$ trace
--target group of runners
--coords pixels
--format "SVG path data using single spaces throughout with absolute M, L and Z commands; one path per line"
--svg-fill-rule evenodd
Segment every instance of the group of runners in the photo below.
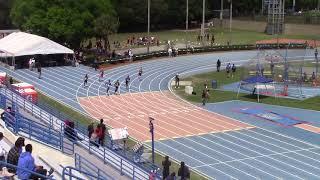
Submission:
M 106 92 L 106 93 L 109 97 L 110 94 L 111 96 L 110 89 L 112 86 L 111 80 L 110 79 L 105 82 Z M 119 89 L 120 85 L 120 81 L 118 79 L 114 84 L 114 94 L 116 95 L 120 94 Z M 85 74 L 83 84 L 84 89 L 86 86 L 87 88 L 89 78 L 88 74 Z M 131 80 L 129 75 L 126 76 L 125 81 L 126 89 L 129 90 L 129 85 Z M 99 74 L 99 82 L 103 81 L 104 77 L 104 70 L 101 70 Z M 140 82 L 142 79 L 142 75 L 143 71 L 141 66 L 138 72 L 138 78 Z

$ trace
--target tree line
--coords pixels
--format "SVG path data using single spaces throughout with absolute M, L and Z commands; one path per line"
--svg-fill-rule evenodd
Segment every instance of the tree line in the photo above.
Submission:
M 48 37 L 60 43 L 67 43 L 72 47 L 79 47 L 81 43 L 92 37 L 99 37 L 107 40 L 109 35 L 118 31 L 124 32 L 141 31 L 145 31 L 147 26 L 147 4 L 148 0 L 26 0 L 0 0 L 0 29 L 11 28 L 18 28 L 22 30 Z M 186 0 L 150 0 L 151 4 L 151 29 L 154 30 L 185 27 L 186 5 Z M 233 0 L 233 16 L 245 16 L 257 14 L 261 11 L 262 0 Z M 196 21 L 200 22 L 202 18 L 202 0 L 189 0 L 189 22 Z M 206 19 L 217 17 L 221 6 L 221 0 L 206 0 Z M 317 5 L 318 0 L 296 0 L 296 9 L 314 9 Z M 229 0 L 224 0 L 224 9 L 229 9 Z M 286 0 L 286 8 L 292 7 L 292 0 Z

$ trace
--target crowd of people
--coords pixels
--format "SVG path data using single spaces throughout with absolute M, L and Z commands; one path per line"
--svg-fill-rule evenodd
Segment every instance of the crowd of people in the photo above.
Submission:
M 160 43 L 159 39 L 153 36 L 149 37 L 149 38 L 146 36 L 141 37 L 137 37 L 137 38 L 133 35 L 134 36 L 130 36 L 127 38 L 126 47 L 131 46 L 139 45 L 146 46 L 148 43 L 149 41 L 150 45 L 155 45 L 159 46 L 160 44 Z
M 200 42 L 204 40 L 209 42 L 209 40 L 212 46 L 215 42 L 215 38 L 214 34 L 210 35 L 208 32 L 207 35 L 206 33 L 203 37 L 200 33 L 197 37 L 197 41 Z
M 35 164 L 35 160 L 32 154 L 33 150 L 33 148 L 31 144 L 29 144 L 25 145 L 25 140 L 23 137 L 19 137 L 15 142 L 14 146 L 8 151 L 10 152 L 6 152 L 3 147 L 0 147 L 0 161 L 6 162 L 12 166 L 5 167 L 4 163 L 1 165 L 2 171 L 7 171 L 7 175 L 10 177 L 17 175 L 18 179 L 46 179 L 44 178 L 43 178 L 38 175 L 31 173 L 32 172 L 43 175 L 44 176 L 51 176 L 55 170 L 51 169 L 49 171 L 42 166 L 40 165 Z M 4 137 L 4 136 L 2 132 L 0 132 L 0 140 L 1 142 Z

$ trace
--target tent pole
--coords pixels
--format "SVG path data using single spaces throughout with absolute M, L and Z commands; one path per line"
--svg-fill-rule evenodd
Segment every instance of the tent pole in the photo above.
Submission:
M 257 94 L 258 100 L 258 104 L 259 102 L 259 95 L 260 97 L 259 90 L 258 83 L 256 83 Z
M 15 57 L 13 55 L 13 60 L 12 64 L 13 66 L 13 70 L 15 70 Z

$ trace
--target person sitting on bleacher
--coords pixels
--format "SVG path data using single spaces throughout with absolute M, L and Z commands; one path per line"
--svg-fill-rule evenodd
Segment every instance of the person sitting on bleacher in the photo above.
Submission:
M 28 172 L 24 170 L 23 169 L 28 169 L 28 170 L 33 171 L 39 174 L 41 174 L 45 176 L 47 175 L 47 170 L 42 167 L 44 166 L 39 166 L 35 165 L 35 161 L 31 154 L 32 152 L 32 146 L 31 144 L 27 144 L 25 148 L 26 151 L 21 154 L 19 158 L 18 164 L 18 168 L 24 168 L 22 169 L 19 169 L 17 170 L 17 174 L 19 179 L 25 180 L 30 179 L 38 179 L 39 177 L 35 175 L 31 174 L 31 172 Z M 53 169 L 50 169 L 48 176 L 49 176 L 53 173 Z M 40 179 L 45 179 L 43 178 L 42 178 Z
M 7 159 L 7 163 L 17 166 L 18 164 L 19 157 L 22 152 L 22 147 L 26 145 L 24 143 L 25 139 L 21 137 L 20 137 L 16 140 L 15 145 L 15 146 L 10 149 L 8 153 Z M 16 173 L 16 169 L 11 167 L 8 167 L 8 171 L 11 173 Z
M 0 144 L 0 161 L 6 162 L 5 161 L 5 157 L 6 151 Z M 0 132 L 0 140 L 1 142 L 4 137 L 2 132 Z M 1 165 L 0 163 L 0 169 L 4 168 L 3 167 L 2 163 Z

